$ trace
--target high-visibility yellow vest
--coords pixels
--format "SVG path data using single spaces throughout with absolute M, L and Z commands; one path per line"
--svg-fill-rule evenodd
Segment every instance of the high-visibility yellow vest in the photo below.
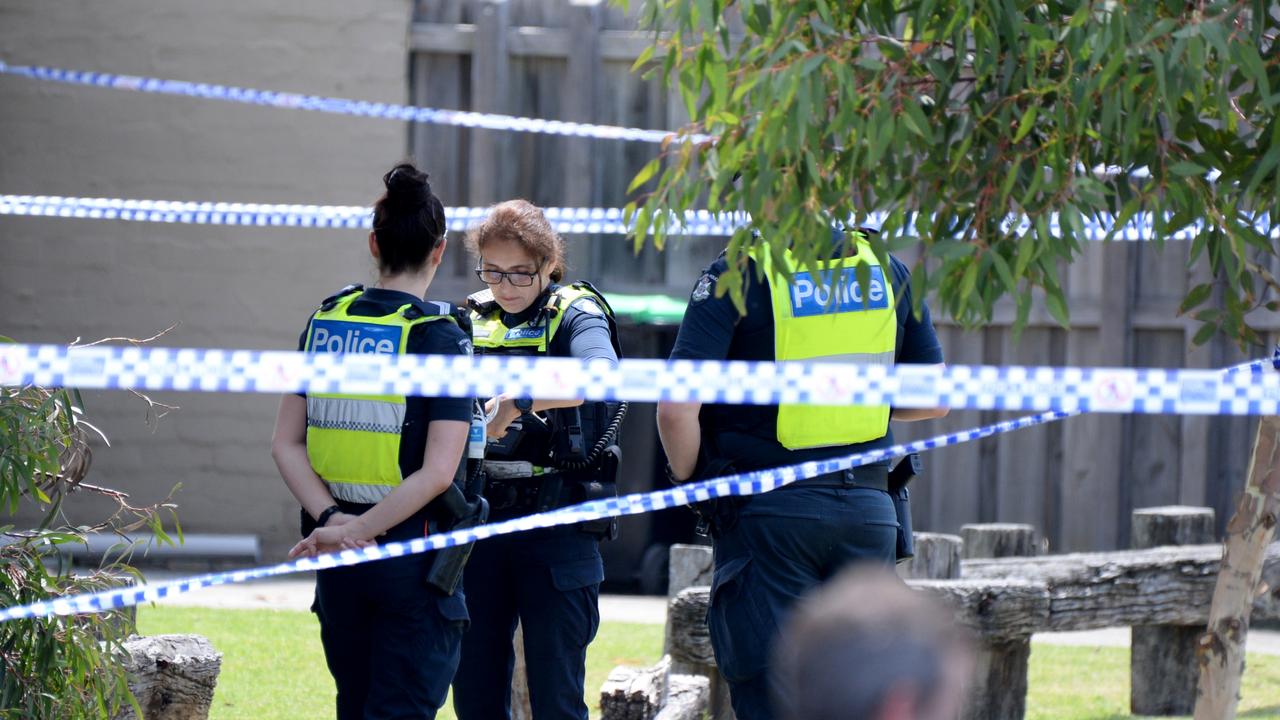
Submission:
M 502 320 L 502 312 L 493 299 L 491 291 L 486 290 L 473 294 L 468 300 L 472 313 L 472 329 L 473 345 L 478 353 L 545 354 L 569 307 L 580 298 L 587 297 L 596 303 L 609 321 L 616 350 L 617 340 L 613 325 L 613 311 L 604 298 L 589 282 L 579 282 L 566 286 L 560 286 L 551 292 L 543 311 L 533 313 L 529 319 L 515 327 L 507 327 Z
M 473 345 L 477 354 L 518 355 L 545 355 L 570 306 L 580 298 L 590 298 L 607 320 L 614 349 L 620 358 L 621 350 L 613 311 L 601 293 L 588 282 L 584 281 L 554 288 L 548 295 L 543 306 L 525 321 L 510 328 L 502 320 L 503 312 L 487 289 L 467 298 L 471 313 Z M 571 439 L 576 436 L 588 451 L 604 432 L 616 407 L 612 403 L 589 402 L 580 407 L 551 410 L 547 415 L 551 418 L 552 435 L 541 442 L 522 444 L 516 458 L 533 462 L 538 469 L 560 465 L 552 450 L 557 445 L 572 447 Z M 486 456 L 499 461 L 509 459 L 501 449 L 491 445 Z M 586 313 L 596 310 L 579 305 Z
M 313 469 L 327 484 L 334 498 L 355 503 L 376 503 L 388 495 L 403 480 L 399 463 L 401 434 L 405 420 L 406 397 L 402 395 L 369 395 L 309 393 L 307 397 L 307 451 Z M 349 315 L 349 307 L 363 295 L 363 288 L 355 286 L 327 300 L 309 323 L 306 352 L 363 353 L 396 355 L 405 353 L 412 327 L 434 321 L 456 321 L 448 303 L 436 303 L 438 314 L 431 314 L 428 304 L 406 303 L 394 312 L 383 316 Z
M 893 284 L 868 243 L 858 239 L 856 255 L 817 263 L 817 272 L 800 271 L 790 250 L 784 253 L 785 268 L 776 268 L 768 252 L 751 254 L 761 264 L 770 285 L 775 337 L 775 360 L 780 361 L 810 360 L 820 362 L 893 366 L 895 359 L 897 324 Z M 777 437 L 784 448 L 797 449 L 846 445 L 878 439 L 887 434 L 890 406 L 830 406 L 783 404 L 778 408 Z M 870 286 L 863 288 L 857 279 L 857 266 L 868 265 Z M 789 282 L 783 270 L 791 275 Z

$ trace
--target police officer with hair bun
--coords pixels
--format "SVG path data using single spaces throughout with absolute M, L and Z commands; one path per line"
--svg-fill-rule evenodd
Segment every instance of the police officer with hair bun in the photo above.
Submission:
M 716 553 L 708 623 L 718 668 L 728 682 L 734 711 L 740 720 L 771 720 L 776 717 L 769 691 L 769 660 L 776 635 L 796 600 L 852 562 L 862 560 L 893 566 L 898 552 L 899 526 L 887 463 L 827 474 L 747 498 L 717 501 L 706 510 Z M 740 314 L 728 296 L 717 296 L 717 281 L 728 268 L 724 254 L 703 272 L 693 290 L 670 359 L 770 361 L 805 360 L 883 365 L 899 363 L 942 364 L 943 356 L 926 307 L 918 319 L 912 312 L 910 271 L 894 257 L 883 266 L 861 233 L 835 231 L 832 254 L 815 268 L 801 268 L 788 248 L 776 256 L 767 250 L 752 254 L 742 271 L 746 314 Z M 684 482 L 852 454 L 893 444 L 889 420 L 921 420 L 946 415 L 946 409 L 892 409 L 887 406 L 827 406 L 803 405 L 741 406 L 659 403 L 658 424 L 672 482 Z
M 454 707 L 459 720 L 499 720 L 510 717 L 514 629 L 522 621 L 532 720 L 588 720 L 584 694 L 586 650 L 599 625 L 598 597 L 604 571 L 598 543 L 617 532 L 614 522 L 603 521 L 529 531 L 479 541 L 465 570 L 469 612 L 474 622 L 463 641 L 462 659 L 454 684 Z M 489 288 L 468 297 L 477 354 L 570 357 L 616 363 L 621 353 L 613 313 L 603 295 L 587 282 L 561 284 L 564 268 L 564 243 L 538 208 L 522 199 L 496 204 L 483 221 L 467 233 L 468 248 L 477 258 L 476 276 Z M 487 400 L 489 444 L 485 456 L 486 492 L 493 520 L 504 520 L 614 495 L 618 460 L 617 435 L 626 407 L 615 403 L 548 400 L 513 394 Z
M 473 399 L 315 393 L 283 396 L 272 442 L 273 456 L 284 481 L 303 507 L 303 539 L 289 553 L 290 559 L 414 538 L 450 527 L 458 518 L 441 509 L 443 501 L 456 498 L 469 470 L 464 453 L 473 419 Z M 460 586 L 438 579 L 448 552 L 413 555 L 318 571 L 315 602 L 326 660 L 337 687 L 336 714 L 340 720 L 387 718 L 434 718 L 444 701 L 459 660 L 461 640 L 468 618 Z M 467 315 L 445 302 L 423 301 L 447 247 L 445 213 L 425 174 L 405 162 L 384 175 L 385 194 L 376 202 L 368 248 L 378 267 L 378 281 L 369 289 L 353 284 L 326 299 L 313 314 L 300 340 L 300 350 L 317 353 L 429 354 L 470 355 L 471 347 Z

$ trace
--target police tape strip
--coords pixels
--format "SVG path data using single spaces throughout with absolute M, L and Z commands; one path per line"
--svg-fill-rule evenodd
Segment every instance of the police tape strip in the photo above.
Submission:
M 670 489 L 587 502 L 553 511 L 476 527 L 355 550 L 350 550 L 268 566 L 230 572 L 215 573 L 173 581 L 102 591 L 0 609 L 0 622 L 30 618 L 102 612 L 150 602 L 204 588 L 290 574 L 346 566 L 423 553 L 503 535 L 594 520 L 651 512 L 718 498 L 755 495 L 801 480 L 916 452 L 940 448 L 1061 419 L 1072 413 L 1050 412 L 961 432 L 828 460 L 744 473 L 674 487 Z
M 660 143 L 670 139 L 700 143 L 715 139 L 707 134 L 679 135 L 671 131 L 643 129 L 381 103 L 172 80 L 38 66 L 10 65 L 0 59 L 0 73 L 76 85 L 192 97 L 256 105 L 475 128 Z M 38 206 L 27 206 L 28 211 L 16 214 L 212 224 L 299 227 L 366 227 L 368 221 L 357 215 L 334 218 L 325 214 L 311 215 L 290 210 L 237 213 L 174 210 L 141 212 L 130 210 L 113 217 L 89 207 L 82 215 L 64 208 L 54 211 Z M 1157 236 L 1150 217 L 1139 218 L 1118 229 L 1112 239 L 1136 241 L 1194 239 L 1206 227 L 1202 220 L 1164 236 Z M 630 228 L 620 222 L 602 222 L 593 229 L 585 225 L 556 224 L 559 232 L 569 233 L 627 234 Z M 702 226 L 675 225 L 675 233 L 700 235 L 730 235 L 741 223 L 709 222 Z M 1254 229 L 1266 237 L 1280 240 L 1280 222 L 1273 223 L 1269 216 L 1261 216 L 1252 222 Z M 1097 223 L 1086 218 L 1083 231 L 1089 240 L 1109 239 L 1111 222 Z M 1020 235 L 1030 232 L 1034 225 L 1024 218 L 1012 217 L 1006 222 L 1007 231 Z M 1057 216 L 1049 219 L 1049 231 L 1056 236 L 1062 231 Z M 461 219 L 456 225 L 449 214 L 451 230 L 465 229 Z M 1150 176 L 1147 168 L 1137 168 L 1135 177 Z M 873 217 L 867 221 L 872 227 L 881 224 Z M 913 217 L 904 226 L 914 227 Z M 274 206 L 296 208 L 317 206 Z
M 456 397 L 511 395 L 555 399 L 695 402 L 729 404 L 891 405 L 896 407 L 1015 410 L 1050 410 L 1166 414 L 1280 414 L 1280 372 L 1223 373 L 1213 370 L 898 365 L 893 367 L 800 361 L 768 362 L 626 359 L 615 365 L 606 360 L 549 357 L 379 354 L 376 340 L 353 330 L 342 336 L 316 337 L 326 353 L 124 346 L 0 345 L 0 385 L 68 386 L 83 389 L 116 389 L 275 393 L 293 392 Z M 1279 347 L 1274 362 L 1280 367 Z
M 84 86 L 195 98 L 269 107 L 460 127 L 651 143 L 661 143 L 668 140 L 700 143 L 712 138 L 704 134 L 679 135 L 670 131 L 542 119 L 499 114 L 452 110 L 263 90 L 222 85 L 39 66 L 13 65 L 0 61 L 0 73 L 37 80 Z
M 43 601 L 0 609 L 0 621 L 103 612 L 154 601 L 208 587 L 357 564 L 429 552 L 497 536 L 600 519 L 647 513 L 730 496 L 748 496 L 767 492 L 801 480 L 914 453 L 942 448 L 1060 420 L 1084 411 L 1052 411 L 872 451 L 823 460 L 720 477 L 648 493 L 636 493 L 610 499 L 591 501 L 552 511 L 466 529 L 431 535 L 423 538 L 322 555 L 279 564 L 229 572 L 214 573 L 161 583 L 147 584 Z M 1213 372 L 1225 377 L 1237 375 L 1256 377 L 1270 363 L 1280 370 L 1280 347 L 1271 361 L 1260 360 Z
M 185 224 L 324 229 L 368 229 L 371 225 L 371 207 L 189 201 L 0 194 L 0 215 L 28 216 Z M 549 207 L 542 210 L 557 232 L 568 234 L 630 234 L 634 226 L 626 221 L 623 208 L 587 208 Z M 671 234 L 706 236 L 728 236 L 751 221 L 748 213 L 714 213 L 704 210 L 690 210 L 672 219 L 667 228 Z M 484 207 L 445 207 L 449 231 L 464 231 L 485 217 L 490 210 Z M 1148 241 L 1158 238 L 1150 215 L 1143 215 L 1117 230 L 1113 240 Z M 1107 240 L 1115 221 L 1109 216 L 1101 221 L 1083 220 L 1084 239 L 1095 241 Z M 1199 221 L 1162 238 L 1177 241 L 1194 239 L 1206 226 Z M 1280 241 L 1280 224 L 1273 226 L 1265 215 L 1254 222 L 1255 232 Z M 1032 231 L 1032 224 L 1024 219 L 1007 223 L 1008 232 L 1020 235 Z M 875 212 L 865 219 L 864 227 L 881 227 L 888 217 L 884 212 Z M 1063 228 L 1056 214 L 1047 221 L 1050 234 L 1060 236 Z M 914 227 L 914 217 L 908 218 L 907 227 Z
M 0 194 L 0 215 L 204 225 L 323 229 L 370 229 L 372 222 L 372 208 L 356 206 L 329 206 L 286 204 L 237 203 Z M 632 225 L 624 220 L 622 208 L 583 208 L 551 207 L 542 210 L 557 232 L 565 234 L 630 234 Z M 743 213 L 717 214 L 704 211 L 685 212 L 683 221 L 671 224 L 672 234 L 711 236 L 729 236 L 749 219 Z M 451 232 L 465 231 L 489 214 L 488 207 L 447 207 L 444 212 Z

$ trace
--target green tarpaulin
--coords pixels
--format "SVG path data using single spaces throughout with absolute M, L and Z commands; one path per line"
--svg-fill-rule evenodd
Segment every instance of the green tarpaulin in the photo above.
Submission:
M 687 302 L 663 295 L 623 295 L 610 293 L 606 297 L 618 318 L 638 324 L 663 325 L 676 324 L 681 323 Z

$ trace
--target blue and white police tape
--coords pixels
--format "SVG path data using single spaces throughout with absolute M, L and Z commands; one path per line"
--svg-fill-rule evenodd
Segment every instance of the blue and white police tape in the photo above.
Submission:
M 244 570 L 208 574 L 180 580 L 102 591 L 0 609 L 0 621 L 109 611 L 169 597 L 208 587 L 302 572 L 347 566 L 427 552 L 508 534 L 611 517 L 640 514 L 718 498 L 755 495 L 801 480 L 916 452 L 922 452 L 1062 419 L 1071 413 L 1049 412 L 952 434 L 831 459 L 745 473 L 677 486 L 669 489 L 587 502 L 553 511 L 462 530 L 430 535 L 422 538 L 330 554 Z
M 380 354 L 375 339 L 352 330 L 316 339 L 323 352 L 297 352 L 121 346 L 0 345 L 0 385 L 70 386 L 85 389 L 116 389 L 275 393 L 297 392 L 459 397 L 507 394 L 553 399 L 572 399 L 753 404 L 879 405 L 1009 410 L 1049 410 L 1169 414 L 1280 414 L 1280 373 L 1257 371 L 1227 374 L 1212 370 L 899 365 L 894 367 L 843 363 L 714 361 L 627 359 L 614 366 L 604 360 L 494 356 Z
M 657 143 L 668 140 L 702 142 L 712 138 L 704 134 L 679 135 L 669 131 L 541 119 L 500 114 L 452 110 L 291 93 L 184 81 L 38 66 L 11 65 L 0 60 L 0 73 L 66 84 L 178 96 L 262 106 L 451 126 L 578 137 Z
M 286 204 L 237 203 L 0 194 L 0 215 L 6 215 L 208 225 L 333 229 L 370 229 L 373 208 L 357 206 L 330 206 Z M 632 230 L 621 208 L 573 208 L 551 207 L 542 210 L 557 232 L 568 234 L 627 234 Z M 684 213 L 684 220 L 670 225 L 672 233 L 687 235 L 727 236 L 748 220 L 744 214 L 716 214 L 703 210 Z M 484 207 L 450 207 L 445 209 L 449 231 L 464 231 L 484 218 L 490 210 Z
M 715 478 L 654 492 L 630 494 L 619 498 L 591 501 L 557 510 L 473 528 L 437 534 L 414 540 L 334 553 L 268 566 L 230 572 L 214 573 L 168 582 L 115 589 L 0 609 L 0 621 L 109 611 L 219 585 L 363 563 L 437 550 L 501 535 L 604 518 L 645 513 L 723 497 L 752 495 L 770 491 L 797 481 L 918 452 L 942 448 L 1063 419 L 1083 412 L 1077 410 L 1048 412 L 881 449 L 818 461 Z M 1280 371 L 1280 346 L 1270 361 L 1260 360 L 1213 372 L 1226 376 L 1237 374 L 1256 375 L 1270 363 Z
M 7 215 L 187 224 L 330 229 L 368 229 L 371 225 L 371 207 L 190 201 L 0 194 L 0 215 Z M 569 234 L 630 234 L 634 226 L 626 221 L 623 208 L 583 208 L 549 207 L 542 210 L 558 232 Z M 751 221 L 748 213 L 714 213 L 704 210 L 691 210 L 671 219 L 667 230 L 672 234 L 707 236 L 728 236 Z M 1192 240 L 1206 229 L 1202 220 L 1163 236 L 1157 235 L 1151 214 L 1143 214 L 1115 230 L 1113 239 L 1130 241 L 1171 240 Z M 483 207 L 452 207 L 444 209 L 450 231 L 463 231 L 484 218 L 490 210 Z M 1110 237 L 1117 218 L 1105 216 L 1097 220 L 1084 219 L 1081 226 L 1086 240 L 1101 241 Z M 1257 233 L 1280 241 L 1280 224 L 1273 225 L 1267 215 L 1252 220 Z M 1024 218 L 1011 218 L 1006 225 L 1009 232 L 1020 235 L 1030 232 L 1034 225 Z M 886 213 L 872 213 L 861 225 L 865 227 L 880 227 L 887 221 Z M 1059 216 L 1050 216 L 1047 226 L 1050 235 L 1060 236 L 1063 231 Z M 907 218 L 906 228 L 914 227 L 915 216 Z M 909 231 L 900 229 L 892 235 L 903 236 Z

